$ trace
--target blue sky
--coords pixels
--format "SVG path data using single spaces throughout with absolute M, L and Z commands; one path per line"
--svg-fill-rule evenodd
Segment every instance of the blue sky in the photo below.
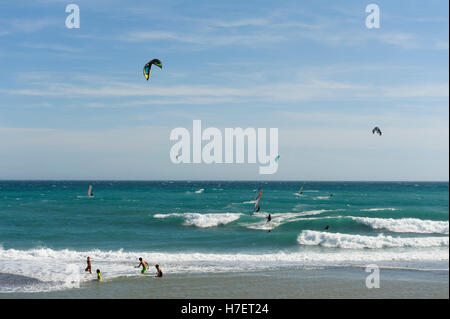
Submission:
M 0 2 L 0 179 L 226 179 L 325 180 L 449 180 L 449 117 L 448 108 L 449 66 L 448 1 L 309 1 L 102 1 L 17 0 Z M 278 172 L 272 175 L 259 175 L 256 164 L 172 164 L 168 154 L 174 142 L 169 140 L 170 131 L 178 126 L 191 129 L 194 118 L 202 120 L 203 127 L 277 127 L 279 131 L 279 152 L 281 156 Z M 367 29 L 365 6 L 375 2 L 381 10 L 380 29 Z M 80 29 L 66 29 L 66 6 L 71 2 L 80 7 Z M 153 57 L 163 61 L 163 70 L 154 69 L 149 83 L 142 76 L 142 66 Z M 371 135 L 371 129 L 378 125 L 384 133 L 382 137 Z

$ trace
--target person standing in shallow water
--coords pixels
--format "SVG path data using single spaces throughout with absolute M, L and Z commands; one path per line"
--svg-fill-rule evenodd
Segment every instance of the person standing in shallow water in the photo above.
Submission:
M 144 260 L 140 257 L 139 259 L 140 263 L 139 265 L 134 268 L 139 268 L 141 265 L 143 268 L 141 272 L 143 275 L 149 266 L 149 264 Z
M 97 276 L 97 281 L 102 281 L 102 277 L 99 269 L 96 270 Z
M 88 255 L 87 260 L 87 266 L 85 270 L 86 273 L 88 270 L 91 275 L 92 273 L 92 267 L 90 258 Z
M 163 275 L 163 273 L 158 264 L 156 264 L 155 267 L 157 269 L 157 273 L 156 277 L 162 277 Z
M 266 216 L 267 222 L 266 220 L 266 225 L 270 225 L 272 218 L 270 213 Z M 269 229 L 268 232 L 271 232 L 271 229 Z

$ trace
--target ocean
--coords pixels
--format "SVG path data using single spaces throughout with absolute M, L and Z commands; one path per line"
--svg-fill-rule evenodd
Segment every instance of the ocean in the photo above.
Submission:
M 84 272 L 87 255 L 92 259 L 93 271 L 100 269 L 105 282 L 124 287 L 142 277 L 137 267 L 140 256 L 151 265 L 148 274 L 155 275 L 154 264 L 160 264 L 165 277 L 179 278 L 201 276 L 212 278 L 232 274 L 293 274 L 331 273 L 347 269 L 351 273 L 373 263 L 383 270 L 418 273 L 423 277 L 444 276 L 448 292 L 449 234 L 449 182 L 321 182 L 141 181 L 0 181 L 0 298 L 11 296 L 46 296 L 50 293 L 61 292 L 66 297 L 75 296 L 80 289 L 91 289 L 96 276 Z M 259 212 L 254 213 L 255 198 L 259 189 L 263 190 Z M 89 185 L 93 185 L 93 197 L 87 195 Z M 265 222 L 268 214 L 273 218 L 270 223 Z M 360 281 L 363 287 L 366 273 Z M 297 194 L 302 185 L 303 193 Z

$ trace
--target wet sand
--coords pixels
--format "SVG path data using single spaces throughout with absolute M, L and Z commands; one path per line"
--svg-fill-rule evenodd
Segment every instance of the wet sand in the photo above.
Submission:
M 30 293 L 16 293 L 0 294 L 0 298 L 55 298 L 72 299 L 113 298 L 130 299 L 144 298 L 148 299 L 169 298 L 208 298 L 257 299 L 261 298 L 278 299 L 294 299 L 367 298 L 388 299 L 421 298 L 449 298 L 449 282 L 448 271 L 425 271 L 380 269 L 380 288 L 367 289 L 366 284 L 366 278 L 369 274 L 359 268 L 329 268 L 327 269 L 301 270 L 292 270 L 240 273 L 172 274 L 167 274 L 162 278 L 156 278 L 149 276 L 121 277 L 110 280 L 106 278 L 101 282 L 94 281 L 82 284 L 79 288 L 50 292 Z

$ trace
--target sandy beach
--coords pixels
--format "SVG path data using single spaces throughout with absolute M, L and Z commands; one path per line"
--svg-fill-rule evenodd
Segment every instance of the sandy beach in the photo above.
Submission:
M 368 289 L 365 284 L 367 274 L 361 268 L 348 268 L 342 269 L 293 270 L 256 272 L 246 273 L 187 274 L 165 275 L 161 280 L 150 276 L 134 277 L 123 277 L 110 280 L 106 279 L 100 283 L 95 281 L 84 283 L 78 288 L 42 293 L 20 293 L 0 294 L 0 298 L 51 298 L 78 299 L 107 298 L 136 299 L 140 298 L 151 299 L 165 298 L 214 299 L 218 298 L 245 299 L 309 299 L 371 298 L 382 299 L 426 298 L 436 299 L 449 298 L 449 284 L 448 271 L 422 271 L 381 269 L 380 274 L 380 288 Z

